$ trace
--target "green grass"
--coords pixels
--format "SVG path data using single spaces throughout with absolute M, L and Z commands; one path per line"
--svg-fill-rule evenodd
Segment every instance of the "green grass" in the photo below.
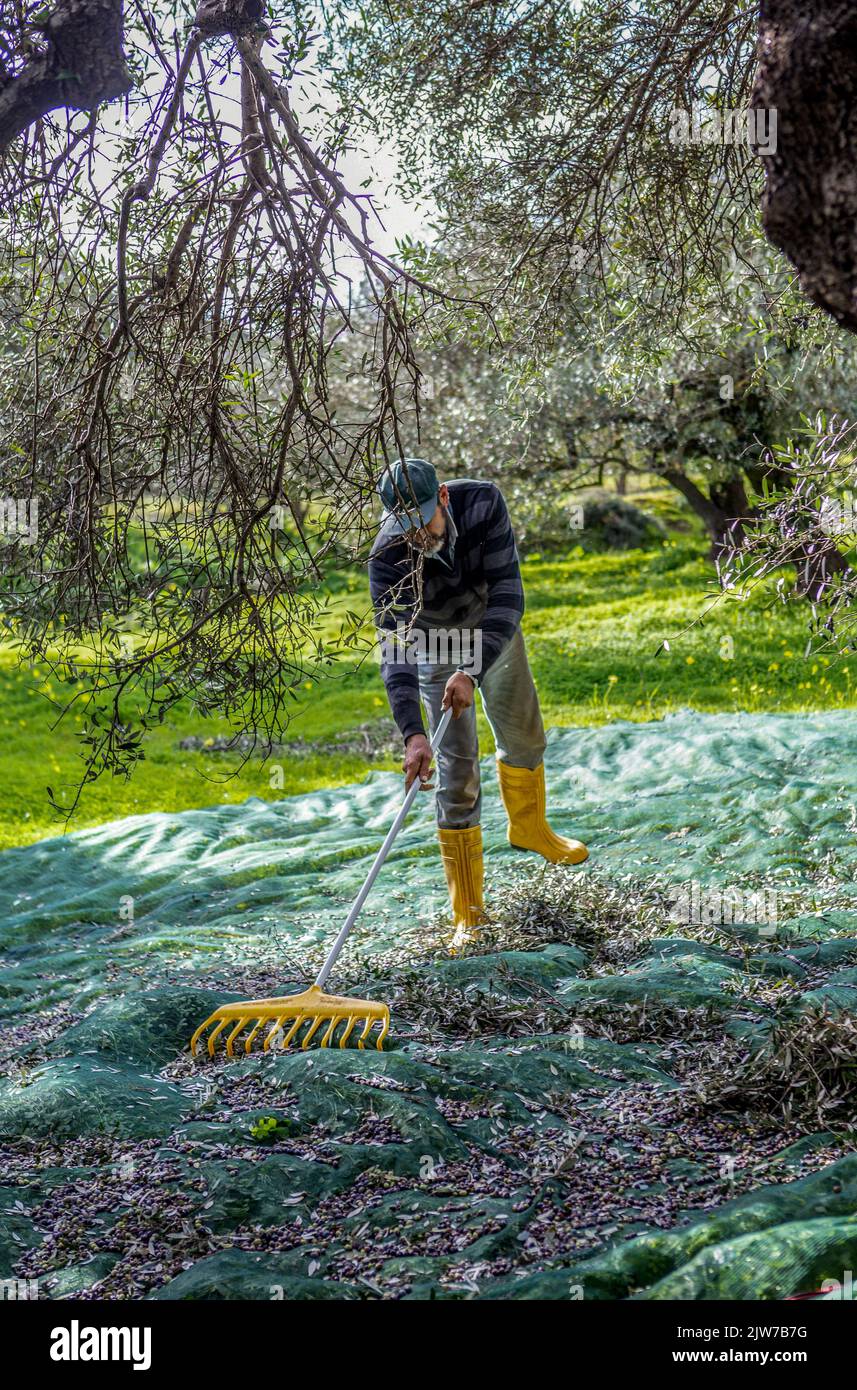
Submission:
M 571 556 L 563 561 L 532 557 L 523 567 L 528 607 L 523 625 L 547 724 L 587 726 L 615 719 L 649 720 L 685 706 L 707 711 L 828 709 L 856 704 L 849 662 L 817 657 L 803 660 L 809 610 L 801 605 L 766 607 L 762 592 L 748 602 L 720 601 L 703 623 L 680 635 L 705 610 L 714 594 L 713 574 L 699 535 L 677 536 L 646 551 Z M 189 700 L 146 738 L 146 757 L 131 779 L 107 778 L 87 788 L 72 829 L 153 810 L 173 811 L 259 797 L 273 799 L 361 779 L 367 763 L 355 756 L 275 757 L 264 767 L 256 756 L 239 771 L 239 756 L 181 751 L 178 743 L 189 734 L 211 737 L 229 731 L 227 724 L 200 720 Z M 45 787 L 68 788 L 79 774 L 81 765 L 74 716 L 52 729 L 55 718 L 42 673 L 18 668 L 11 652 L 0 650 L 0 720 L 4 773 L 0 790 L 0 848 L 21 844 L 61 831 L 64 825 L 50 809 Z M 305 690 L 288 737 L 326 741 L 387 710 L 376 662 L 367 660 Z M 369 603 L 365 578 L 354 574 L 343 587 L 342 604 L 360 610 Z M 480 714 L 483 748 L 490 749 L 490 735 Z M 655 655 L 665 638 L 671 650 Z
M 857 703 L 852 667 L 848 660 L 818 655 L 805 660 L 809 606 L 772 603 L 773 581 L 746 601 L 717 597 L 711 568 L 697 540 L 671 539 L 655 551 L 597 555 L 559 564 L 541 562 L 527 565 L 527 637 L 547 723 L 587 725 L 611 719 L 652 720 L 684 706 L 710 712 L 830 709 Z M 666 639 L 670 650 L 659 650 Z

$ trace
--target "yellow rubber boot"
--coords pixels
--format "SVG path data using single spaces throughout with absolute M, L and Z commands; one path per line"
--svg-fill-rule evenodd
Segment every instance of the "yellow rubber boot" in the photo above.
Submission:
M 455 932 L 449 950 L 456 955 L 478 935 L 478 928 L 484 917 L 483 887 L 484 873 L 482 832 L 480 825 L 466 829 L 438 828 L 441 853 L 455 925 Z
M 509 820 L 508 839 L 513 847 L 537 853 L 552 863 L 579 864 L 588 858 L 588 849 L 581 842 L 558 835 L 548 825 L 546 817 L 544 764 L 540 764 L 536 769 L 518 768 L 497 760 L 501 797 Z

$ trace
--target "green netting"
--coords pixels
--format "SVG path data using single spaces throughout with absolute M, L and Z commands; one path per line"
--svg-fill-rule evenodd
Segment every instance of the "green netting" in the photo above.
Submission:
M 194 1267 L 177 1277 L 153 1297 L 171 1300 L 267 1300 L 274 1299 L 283 1301 L 328 1299 L 351 1300 L 368 1296 L 368 1290 L 350 1285 L 341 1280 L 331 1281 L 307 1276 L 304 1271 L 307 1263 L 301 1257 L 289 1259 L 287 1255 L 271 1256 L 255 1254 L 241 1250 L 227 1250 L 199 1261 Z
M 815 1006 L 850 1015 L 857 1001 L 854 812 L 857 795 L 854 715 L 719 717 L 686 713 L 658 723 L 551 732 L 547 763 L 553 823 L 590 843 L 591 863 L 570 875 L 715 886 L 773 884 L 781 894 L 777 929 L 738 919 L 715 933 L 670 924 L 606 966 L 589 940 L 514 943 L 457 961 L 430 950 L 446 900 L 428 804 L 404 831 L 344 958 L 339 982 L 398 992 L 392 1051 L 318 1053 L 192 1064 L 184 1051 L 190 1031 L 219 1001 L 294 987 L 321 958 L 379 844 L 400 796 L 400 778 L 375 772 L 360 785 L 279 802 L 134 818 L 3 854 L 0 871 L 0 1041 L 9 1060 L 0 1090 L 0 1137 L 7 1143 L 14 1180 L 0 1194 L 0 1277 L 38 1277 L 43 1297 L 76 1293 L 185 1298 L 448 1297 L 777 1298 L 838 1277 L 854 1262 L 855 1163 L 831 1133 L 795 1144 L 787 1125 L 727 1114 L 688 1123 L 670 1025 L 645 1031 L 650 1010 L 698 1010 L 725 1034 L 764 1047 L 778 990 L 796 1015 Z M 492 761 L 484 760 L 488 884 L 496 906 L 531 861 L 506 847 Z M 607 1037 L 599 1010 L 638 1029 Z M 277 1122 L 267 1138 L 256 1127 L 264 1117 Z

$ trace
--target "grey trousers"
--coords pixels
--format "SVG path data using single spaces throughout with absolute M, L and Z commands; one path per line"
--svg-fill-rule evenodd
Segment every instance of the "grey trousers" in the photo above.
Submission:
M 493 734 L 498 758 L 512 766 L 534 769 L 543 761 L 546 742 L 537 693 L 528 663 L 523 635 L 519 628 L 480 682 L 479 690 L 484 710 Z M 438 824 L 446 828 L 468 828 L 480 824 L 481 791 L 475 703 L 450 724 L 436 759 L 437 773 L 436 807 Z M 441 703 L 446 682 L 457 669 L 455 665 L 419 664 L 418 669 L 420 692 L 427 713 L 431 736 L 442 714 Z

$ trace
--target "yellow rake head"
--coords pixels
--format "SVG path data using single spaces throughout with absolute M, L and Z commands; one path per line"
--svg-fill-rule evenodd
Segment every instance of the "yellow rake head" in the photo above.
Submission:
M 207 1029 L 213 1029 L 206 1040 L 209 1056 L 214 1057 L 218 1039 L 229 1028 L 225 1041 L 226 1054 L 233 1056 L 236 1042 L 247 1027 L 251 1030 L 242 1041 L 245 1053 L 250 1054 L 254 1042 L 261 1041 L 264 1051 L 279 1051 L 295 1045 L 305 1049 L 313 1042 L 325 1047 L 336 1045 L 344 1049 L 358 1024 L 364 1025 L 356 1040 L 359 1049 L 373 1043 L 381 1051 L 391 1023 L 387 1005 L 371 1001 L 325 994 L 316 984 L 300 994 L 228 1004 L 220 1007 L 196 1030 L 191 1041 L 191 1052 L 196 1055 L 198 1042 Z M 319 1037 L 319 1031 L 326 1022 L 327 1026 Z M 372 1036 L 378 1024 L 381 1030 Z

